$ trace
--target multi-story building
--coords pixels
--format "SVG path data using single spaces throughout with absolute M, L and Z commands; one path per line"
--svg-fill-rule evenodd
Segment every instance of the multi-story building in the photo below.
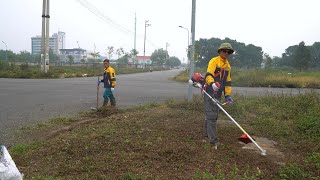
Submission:
M 65 41 L 65 32 L 61 32 L 59 31 L 58 33 L 54 33 L 51 38 L 50 36 L 49 39 L 49 49 L 52 49 L 54 53 L 58 55 L 60 53 L 59 51 L 60 49 L 64 49 L 65 47 L 66 42 Z M 31 46 L 32 54 L 41 54 L 41 36 L 37 35 L 39 36 L 31 37 Z
M 86 61 L 87 61 L 87 54 L 86 50 L 79 48 L 75 48 L 73 49 L 62 49 L 58 50 L 60 51 L 59 55 L 60 53 L 60 61 L 66 63 L 70 62 L 69 61 L 69 57 L 67 56 L 72 56 L 73 58 L 74 63 L 81 63 L 81 61 L 82 59 Z

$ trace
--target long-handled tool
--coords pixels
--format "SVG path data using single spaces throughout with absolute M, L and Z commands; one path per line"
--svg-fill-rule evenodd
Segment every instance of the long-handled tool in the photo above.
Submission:
M 96 107 L 91 107 L 91 110 L 97 111 L 99 106 L 99 95 L 100 83 L 97 84 L 97 88 L 96 103 Z M 98 82 L 100 82 L 100 76 L 98 76 Z
M 203 89 L 202 90 L 202 86 L 201 84 L 197 82 L 193 82 L 193 86 L 201 89 L 203 93 L 204 92 L 219 108 L 226 114 L 228 118 L 234 122 L 247 137 L 258 147 L 261 152 L 261 154 L 265 156 L 266 154 L 266 150 L 262 149 L 255 141 L 241 126 L 227 113 L 222 106 L 223 104 L 216 99 L 214 98 L 210 95 Z

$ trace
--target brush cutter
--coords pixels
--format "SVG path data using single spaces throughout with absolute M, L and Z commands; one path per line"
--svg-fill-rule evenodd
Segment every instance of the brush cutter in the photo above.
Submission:
M 224 103 L 223 105 L 221 102 L 214 98 L 206 92 L 202 85 L 203 84 L 205 83 L 201 82 L 205 80 L 203 79 L 205 78 L 201 79 L 202 75 L 198 73 L 196 73 L 189 81 L 189 83 L 193 85 L 194 87 L 199 88 L 200 88 L 202 92 L 208 96 L 219 108 L 220 110 L 224 112 L 225 115 L 237 125 L 244 134 L 238 139 L 241 139 L 241 141 L 244 141 L 249 143 L 249 141 L 253 142 L 258 148 L 261 152 L 262 155 L 266 155 L 266 150 L 262 149 L 248 133 L 232 118 L 222 106 L 226 104 Z
M 96 107 L 91 107 L 91 110 L 96 111 L 98 110 L 99 104 L 99 96 L 100 82 L 99 84 L 100 80 L 100 76 L 98 76 L 97 90 L 96 101 Z

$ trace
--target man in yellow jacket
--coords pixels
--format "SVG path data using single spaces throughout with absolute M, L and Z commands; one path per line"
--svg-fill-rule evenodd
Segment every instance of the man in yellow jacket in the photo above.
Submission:
M 212 58 L 209 62 L 206 75 L 205 74 L 206 92 L 218 100 L 220 100 L 223 92 L 227 103 L 232 103 L 232 98 L 230 97 L 232 89 L 231 88 L 231 67 L 228 60 L 228 55 L 232 54 L 234 51 L 230 43 L 222 43 L 218 50 L 219 56 Z M 217 105 L 213 103 L 213 102 L 206 94 L 204 97 L 205 115 L 204 130 L 204 134 L 208 139 L 211 144 L 213 144 L 216 150 L 219 142 L 217 136 L 217 126 L 218 112 L 219 110 Z
M 116 85 L 116 75 L 115 71 L 109 64 L 109 59 L 105 59 L 103 62 L 105 67 L 104 70 L 103 79 L 100 81 L 104 83 L 104 86 L 105 90 L 103 96 L 104 99 L 103 106 L 106 106 L 108 103 L 109 98 L 110 100 L 111 106 L 116 106 L 116 102 L 115 98 L 113 94 L 114 89 Z M 100 83 L 99 81 L 98 83 Z

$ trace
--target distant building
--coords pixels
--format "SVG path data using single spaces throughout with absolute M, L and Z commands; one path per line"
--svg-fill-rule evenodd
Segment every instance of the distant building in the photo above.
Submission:
M 81 63 L 81 59 L 85 59 L 83 60 L 87 61 L 87 54 L 86 50 L 79 48 L 75 48 L 73 49 L 62 49 L 58 50 L 60 51 L 59 55 L 60 53 L 60 61 L 63 62 L 68 63 L 69 59 L 68 57 L 69 55 L 73 57 L 74 64 L 75 63 Z
M 51 38 L 50 36 L 49 39 L 49 49 L 52 49 L 54 53 L 58 55 L 60 53 L 59 50 L 62 49 L 66 48 L 65 45 L 66 44 L 65 37 L 65 32 L 63 32 L 59 31 L 58 33 L 54 33 Z M 31 49 L 32 54 L 41 54 L 41 36 L 37 35 L 39 36 L 31 37 Z
M 137 67 L 143 68 L 147 65 L 151 65 L 152 64 L 151 57 L 152 56 L 136 56 L 136 58 L 135 62 L 133 58 L 129 58 L 128 60 L 128 64 L 131 65 L 137 65 Z

